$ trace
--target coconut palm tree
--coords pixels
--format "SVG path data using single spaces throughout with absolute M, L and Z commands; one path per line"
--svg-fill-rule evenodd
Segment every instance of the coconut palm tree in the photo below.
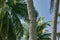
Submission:
M 27 0 L 27 7 L 29 18 L 30 22 L 29 33 L 29 40 L 37 40 L 36 37 L 36 12 L 33 4 L 33 0 Z
M 57 30 L 57 19 L 59 6 L 59 0 L 51 0 L 51 9 L 52 7 L 52 10 L 54 5 L 54 10 L 53 21 L 52 32 L 52 39 L 50 40 L 56 40 Z

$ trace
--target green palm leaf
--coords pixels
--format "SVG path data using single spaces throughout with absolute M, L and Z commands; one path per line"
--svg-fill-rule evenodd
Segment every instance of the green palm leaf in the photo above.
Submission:
M 27 16 L 28 14 L 27 14 L 27 7 L 26 7 L 26 4 L 23 3 L 17 3 L 17 2 L 16 3 L 14 1 L 17 1 L 17 0 L 9 0 L 7 2 L 5 2 L 2 4 L 2 3 L 0 3 L 1 5 L 3 5 L 4 8 L 2 10 L 5 10 L 3 11 L 4 12 L 4 15 L 2 14 L 2 16 L 0 16 L 0 20 L 2 20 L 0 21 L 0 31 L 1 31 L 1 34 L 0 35 L 2 34 L 4 34 L 4 37 L 3 36 L 0 36 L 5 39 L 6 38 L 7 40 L 16 40 L 16 39 L 19 39 L 20 40 L 20 39 L 23 36 L 23 33 L 24 31 L 23 31 L 23 26 L 22 25 L 20 19 L 23 18 L 25 20 L 28 19 L 28 16 Z M 3 15 L 3 19 L 1 19 Z M 8 12 L 10 11 L 11 13 Z M 7 12 L 8 14 L 5 13 Z M 0 7 L 1 9 L 2 7 Z M 18 37 L 16 38 L 16 37 Z M 6 0 L 5 0 L 6 1 Z M 19 0 L 18 0 L 19 1 Z M 21 0 L 20 1 L 21 1 Z M 1 1 L 0 2 L 1 2 Z M 4 5 L 3 4 L 4 4 Z

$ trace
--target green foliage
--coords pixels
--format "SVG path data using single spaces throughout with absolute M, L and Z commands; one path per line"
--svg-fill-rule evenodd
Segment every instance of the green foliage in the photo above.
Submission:
M 11 19 L 9 19 L 9 24 L 8 31 L 7 35 L 8 34 L 7 36 L 7 40 L 16 40 L 16 34 L 14 29 L 13 31 L 13 27 L 14 27 L 11 21 Z M 6 30 L 6 29 L 5 28 L 5 30 Z
M 48 26 L 50 26 L 50 23 L 49 22 L 45 22 L 43 23 L 44 18 L 42 17 L 39 18 L 39 20 L 37 21 L 36 33 L 37 33 L 37 40 L 50 40 L 50 38 L 49 38 L 50 35 L 49 33 L 46 33 L 42 31 Z M 40 24 L 38 25 L 38 23 Z M 42 22 L 41 21 L 42 21 Z M 40 23 L 39 22 L 40 22 Z M 45 30 L 46 31 L 46 30 Z
M 26 4 L 23 3 L 20 3 L 15 1 L 19 1 L 19 0 L 8 0 L 7 3 L 6 0 L 4 0 L 2 1 L 0 0 L 0 2 L 5 2 L 2 4 L 2 3 L 0 3 L 1 5 L 4 5 L 2 7 L 0 7 L 0 36 L 1 36 L 1 38 L 5 38 L 6 40 L 16 40 L 16 39 L 19 39 L 20 40 L 20 38 L 23 36 L 24 31 L 23 31 L 23 27 L 21 23 L 20 19 L 23 18 L 24 20 L 27 20 L 28 19 L 28 14 L 27 14 L 27 7 L 26 7 Z M 4 34 L 4 37 L 3 37 Z M 21 1 L 21 0 L 20 0 Z
M 44 19 L 43 17 L 40 17 L 37 22 L 37 27 L 36 27 L 36 35 L 37 35 L 37 40 L 51 40 L 50 36 L 51 36 L 51 33 L 45 33 L 45 32 L 48 32 L 45 30 L 45 32 L 42 31 L 48 26 L 50 26 L 50 23 L 49 23 L 50 21 L 47 22 L 44 22 L 44 23 L 43 22 L 39 24 L 39 22 L 41 22 L 41 19 L 43 21 Z M 27 25 L 26 24 L 24 25 L 24 29 L 25 31 L 24 32 L 26 32 L 24 34 L 26 37 L 27 40 L 29 39 L 29 32 L 28 31 L 29 28 L 27 28 L 27 27 L 29 27 L 29 23 L 27 23 Z M 26 28 L 25 28 L 25 25 L 26 25 Z M 39 24 L 39 25 L 38 24 Z

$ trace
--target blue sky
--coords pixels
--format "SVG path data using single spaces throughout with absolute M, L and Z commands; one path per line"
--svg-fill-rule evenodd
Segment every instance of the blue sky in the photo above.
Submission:
M 46 1 L 42 0 L 32 0 L 34 1 L 34 5 L 39 14 L 39 16 L 41 16 L 45 17 L 44 21 L 48 21 L 53 19 L 52 16 L 53 18 L 53 14 L 51 14 L 49 9 L 50 7 L 50 0 L 44 0 Z M 47 28 L 49 31 L 50 33 L 52 29 L 51 30 L 52 27 L 53 26 Z M 60 23 L 57 28 L 58 32 L 60 29 Z M 58 19 L 60 19 L 59 17 Z M 60 8 L 59 7 L 59 9 L 60 9 Z M 60 13 L 60 10 L 59 11 Z

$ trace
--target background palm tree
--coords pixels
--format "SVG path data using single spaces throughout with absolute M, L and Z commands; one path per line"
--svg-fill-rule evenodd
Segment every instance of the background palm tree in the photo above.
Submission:
M 54 10 L 53 21 L 52 33 L 52 39 L 50 40 L 56 40 L 57 30 L 57 19 L 59 6 L 59 0 L 51 0 L 51 8 L 53 9 L 54 6 Z
M 50 39 L 51 33 L 47 33 L 48 30 L 46 30 L 44 29 L 48 26 L 50 26 L 50 21 L 46 22 L 44 22 L 44 17 L 40 17 L 37 22 L 36 32 L 37 36 L 37 40 L 52 40 Z

